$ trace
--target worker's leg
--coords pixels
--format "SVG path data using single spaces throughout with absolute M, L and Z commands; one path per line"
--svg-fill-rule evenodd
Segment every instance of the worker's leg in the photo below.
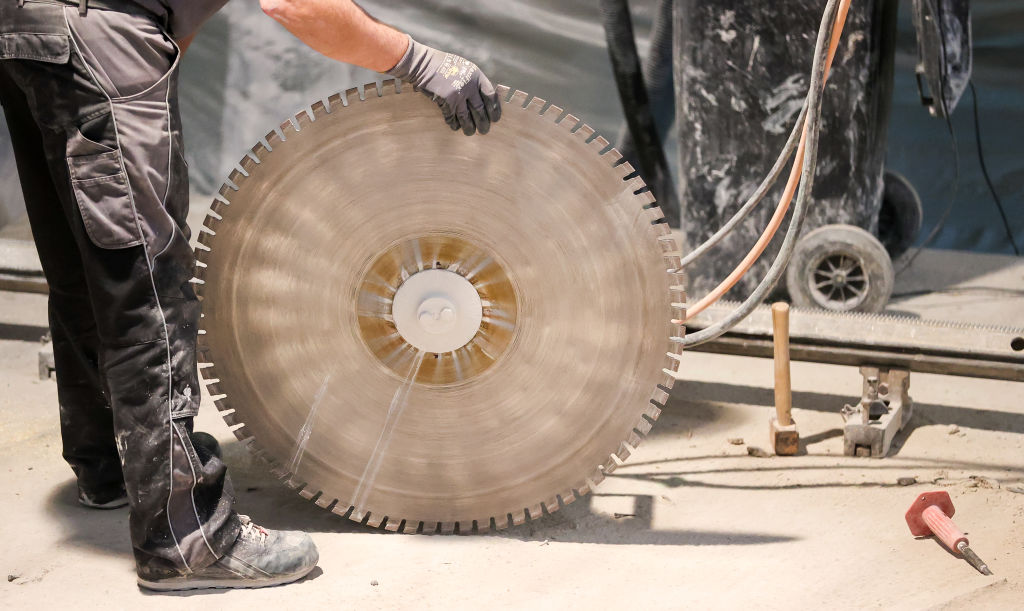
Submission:
M 0 4 L 0 20 L 8 30 L 12 22 L 31 22 L 34 36 L 20 40 L 27 52 L 8 60 L 7 72 L 26 98 L 42 134 L 50 171 L 80 254 L 101 347 L 99 359 L 109 393 L 118 450 L 132 510 L 130 528 L 140 574 L 194 571 L 215 562 L 235 541 L 241 527 L 231 508 L 232 496 L 224 465 L 213 456 L 201 461 L 189 437 L 199 398 L 195 348 L 199 308 L 190 284 L 193 260 L 184 219 L 187 209 L 187 170 L 183 158 L 176 94 L 177 50 L 153 19 L 143 15 L 90 9 L 84 17 L 74 8 L 42 3 Z M 6 33 L 4 53 L 19 47 L 19 37 Z M 68 53 L 62 57 L 59 45 L 69 43 Z M 40 28 L 58 34 L 41 38 Z
M 49 289 L 49 319 L 53 345 L 64 457 L 75 472 L 83 500 L 95 504 L 105 504 L 124 497 L 124 487 L 120 461 L 115 443 L 111 411 L 99 374 L 99 340 L 79 251 L 51 177 L 40 133 L 23 94 L 6 73 L 5 62 L 0 62 L 0 99 L 7 122 L 32 231 Z

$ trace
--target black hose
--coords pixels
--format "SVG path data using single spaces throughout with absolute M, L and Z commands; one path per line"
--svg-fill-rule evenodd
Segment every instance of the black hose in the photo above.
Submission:
M 679 205 L 666 158 L 653 116 L 636 46 L 629 8 L 628 0 L 601 0 L 600 4 L 609 54 L 627 125 L 635 146 L 640 175 L 647 183 L 670 225 L 679 227 Z
M 824 77 L 831 32 L 837 18 L 839 0 L 829 0 L 818 33 L 806 105 L 806 130 L 805 153 L 801 170 L 800 183 L 792 216 L 779 252 L 765 276 L 748 298 L 723 319 L 701 330 L 673 340 L 685 348 L 693 347 L 718 338 L 749 315 L 774 288 L 789 263 L 803 224 L 809 202 L 815 175 L 821 118 L 821 106 L 824 93 Z
M 647 89 L 652 113 L 660 142 L 665 143 L 675 118 L 676 108 L 674 85 L 673 44 L 673 13 L 675 0 L 660 0 L 653 22 L 648 55 L 643 64 L 643 76 Z M 628 126 L 624 125 L 617 140 L 618 152 L 631 161 L 635 161 L 635 148 Z

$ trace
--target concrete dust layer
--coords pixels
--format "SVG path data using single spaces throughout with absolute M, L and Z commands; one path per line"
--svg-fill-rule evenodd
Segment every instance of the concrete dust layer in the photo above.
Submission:
M 793 372 L 795 414 L 804 442 L 801 457 L 748 457 L 746 445 L 766 447 L 771 375 L 770 361 L 692 353 L 685 356 L 683 378 L 649 441 L 593 495 L 537 522 L 497 534 L 452 537 L 396 535 L 375 532 L 318 509 L 269 478 L 238 443 L 210 405 L 205 405 L 197 426 L 221 438 L 238 494 L 238 509 L 269 527 L 311 530 L 321 550 L 321 568 L 301 584 L 271 589 L 191 594 L 210 598 L 190 602 L 222 609 L 338 605 L 342 608 L 621 608 L 742 607 L 778 609 L 817 607 L 1014 608 L 1024 599 L 1024 493 L 1024 438 L 1022 384 L 913 374 L 911 387 L 917 414 L 892 455 L 885 460 L 844 458 L 838 410 L 858 395 L 861 381 L 856 369 L 797 363 Z M 36 380 L 37 337 L 46 331 L 45 297 L 0 293 L 0 540 L 0 607 L 25 608 L 46 604 L 82 608 L 181 608 L 180 596 L 149 595 L 136 588 L 128 538 L 127 510 L 95 511 L 77 507 L 72 475 L 60 457 L 54 383 Z M 930 539 L 914 540 L 902 516 L 918 492 L 947 489 L 957 508 L 956 519 L 996 575 L 985 578 Z M 903 477 L 916 477 L 917 485 L 897 486 Z

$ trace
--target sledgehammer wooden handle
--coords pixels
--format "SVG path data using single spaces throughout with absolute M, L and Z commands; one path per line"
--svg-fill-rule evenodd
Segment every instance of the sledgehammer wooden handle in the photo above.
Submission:
M 790 370 L 789 327 L 789 314 L 790 308 L 787 303 L 777 302 L 771 306 L 772 314 L 774 347 L 775 403 L 779 426 L 789 426 L 793 424 L 791 412 L 792 404 Z

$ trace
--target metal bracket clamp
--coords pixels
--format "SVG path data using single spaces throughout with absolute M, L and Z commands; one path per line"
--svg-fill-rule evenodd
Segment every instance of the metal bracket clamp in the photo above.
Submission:
M 912 416 L 912 400 L 909 394 L 909 370 L 904 369 L 863 366 L 859 369 L 863 377 L 862 399 L 858 405 L 845 405 L 841 412 L 844 422 L 844 454 L 851 456 L 883 457 L 887 455 L 896 434 L 906 426 Z

